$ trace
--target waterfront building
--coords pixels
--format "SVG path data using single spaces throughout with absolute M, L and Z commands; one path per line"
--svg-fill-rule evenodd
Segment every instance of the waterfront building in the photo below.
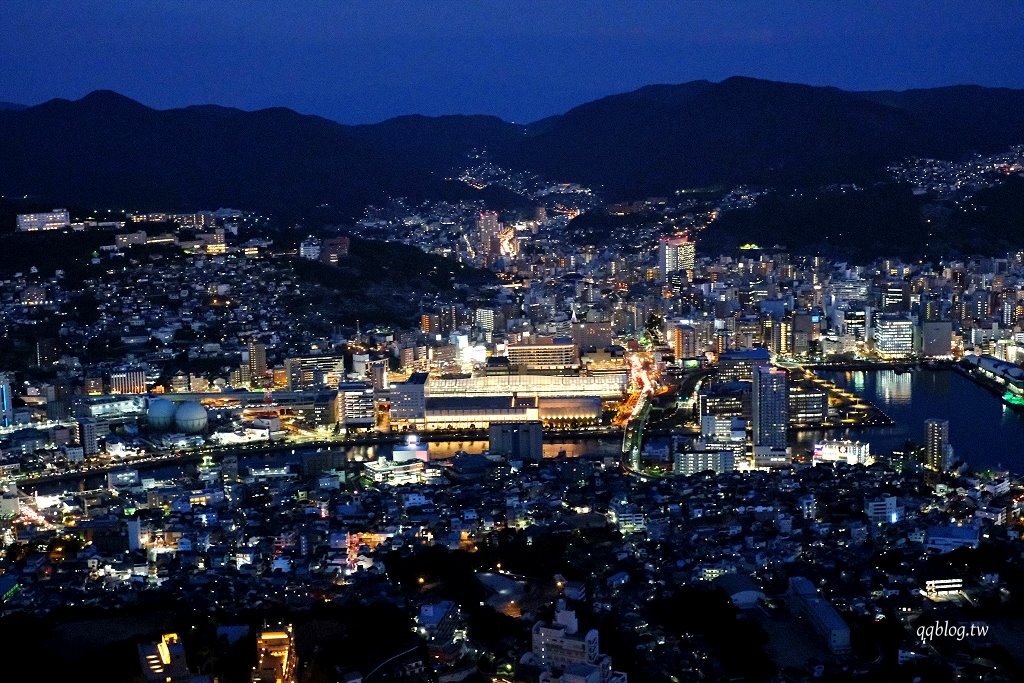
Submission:
M 538 461 L 542 458 L 543 448 L 542 422 L 537 420 L 524 422 L 491 423 L 489 429 L 489 449 L 491 453 L 502 455 L 512 460 Z
M 779 368 L 764 366 L 755 369 L 752 386 L 752 416 L 753 438 L 755 447 L 785 448 L 787 444 L 788 408 L 788 389 L 786 372 Z
M 945 472 L 952 463 L 952 448 L 949 442 L 949 420 L 930 419 L 925 421 L 925 460 L 927 467 L 937 472 Z
M 915 347 L 915 333 L 913 321 L 906 318 L 890 316 L 877 316 L 874 322 L 873 331 L 873 337 L 875 344 L 875 349 L 880 356 L 893 358 L 913 355 Z

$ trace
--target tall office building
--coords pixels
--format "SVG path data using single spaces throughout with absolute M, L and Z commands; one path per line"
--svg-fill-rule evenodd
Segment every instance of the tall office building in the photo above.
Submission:
M 475 322 L 476 326 L 485 331 L 489 332 L 493 332 L 495 328 L 495 315 L 493 309 L 479 308 L 475 312 Z
M 497 254 L 499 250 L 498 237 L 501 227 L 498 218 L 497 212 L 491 211 L 484 211 L 479 214 L 475 222 L 476 238 L 478 253 L 486 255 Z
M 880 316 L 874 320 L 873 336 L 876 351 L 883 356 L 891 357 L 908 356 L 914 353 L 915 330 L 913 321 L 909 319 L 900 317 Z
M 791 463 L 791 452 L 787 445 L 787 433 L 789 401 L 786 371 L 768 366 L 755 368 L 752 382 L 751 411 L 753 434 L 753 465 L 758 468 L 784 467 Z
M 668 275 L 679 270 L 692 270 L 695 266 L 696 258 L 695 243 L 686 238 L 664 238 L 659 241 L 658 248 L 659 277 L 663 281 L 667 280 Z
M 13 425 L 13 406 L 12 387 L 10 382 L 6 375 L 0 374 L 0 427 L 5 428 L 9 427 Z
M 949 424 L 948 420 L 930 419 L 925 421 L 925 445 L 926 465 L 931 469 L 938 472 L 945 472 L 952 462 L 952 449 L 949 443 Z
M 78 442 L 83 448 L 83 452 L 86 456 L 96 454 L 99 450 L 99 425 L 93 418 L 80 418 L 78 421 Z
M 752 416 L 754 445 L 775 448 L 787 448 L 788 403 L 788 392 L 786 371 L 775 367 L 763 366 L 754 369 L 752 389 Z
M 921 355 L 928 357 L 943 356 L 952 356 L 952 336 L 953 330 L 951 321 L 933 320 L 926 320 L 921 323 L 919 341 L 920 347 L 919 351 Z
M 884 313 L 897 313 L 905 310 L 909 289 L 907 283 L 899 281 L 891 281 L 884 284 L 881 289 L 881 306 Z
M 262 343 L 250 340 L 248 344 L 248 353 L 249 373 L 250 381 L 255 384 L 261 383 L 267 370 L 266 346 Z

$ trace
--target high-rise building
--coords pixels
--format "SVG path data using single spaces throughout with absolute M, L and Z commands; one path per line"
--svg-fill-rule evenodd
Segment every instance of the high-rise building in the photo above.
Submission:
M 497 212 L 491 211 L 485 211 L 480 213 L 475 222 L 479 251 L 484 254 L 488 254 L 497 253 L 497 238 L 501 228 L 498 218 Z
M 910 319 L 899 317 L 879 316 L 874 320 L 873 335 L 876 351 L 883 356 L 895 357 L 912 355 L 914 351 L 914 324 Z
M 6 428 L 13 426 L 13 404 L 12 387 L 10 382 L 6 375 L 0 374 L 0 427 Z
M 937 357 L 948 356 L 952 354 L 952 321 L 926 320 L 921 323 L 920 332 L 920 355 L 927 357 Z
M 253 671 L 251 679 L 253 683 L 295 683 L 297 679 L 295 674 L 297 661 L 293 631 L 291 625 L 278 629 L 270 629 L 262 631 L 257 638 L 257 663 Z
M 390 388 L 390 383 L 388 373 L 388 369 L 386 361 L 375 361 L 370 364 L 370 371 L 372 384 L 375 391 L 382 391 Z
M 79 443 L 83 448 L 84 455 L 95 455 L 99 450 L 99 426 L 97 422 L 91 418 L 80 418 L 78 421 L 78 437 Z
M 828 395 L 826 391 L 815 387 L 795 386 L 788 391 L 789 409 L 788 418 L 791 425 L 800 426 L 820 425 L 828 419 Z
M 140 394 L 146 392 L 146 382 L 145 373 L 142 369 L 136 368 L 119 368 L 112 371 L 110 377 L 111 394 Z
M 659 276 L 662 281 L 667 280 L 668 275 L 679 270 L 691 270 L 695 267 L 696 261 L 695 243 L 685 238 L 664 238 L 659 241 L 658 248 L 658 258 Z
M 677 362 L 687 359 L 691 359 L 697 357 L 697 334 L 695 329 L 692 325 L 678 324 L 673 327 L 671 341 L 673 346 L 675 358 Z
M 485 331 L 489 332 L 493 332 L 495 328 L 495 315 L 493 309 L 479 308 L 475 312 L 475 322 L 476 326 Z
M 897 313 L 905 310 L 908 288 L 907 283 L 899 281 L 890 281 L 883 286 L 881 292 L 881 306 L 883 311 L 887 313 Z
M 249 373 L 250 381 L 256 384 L 261 383 L 267 370 L 267 363 L 266 348 L 265 344 L 258 342 L 254 340 L 250 340 L 248 344 L 248 355 Z
M 938 472 L 945 472 L 952 462 L 952 449 L 949 443 L 949 424 L 948 420 L 930 419 L 925 421 L 925 449 L 926 465 L 931 469 Z
M 765 320 L 765 342 L 771 352 L 777 355 L 786 356 L 791 354 L 793 337 L 792 325 L 789 320 L 769 318 Z
M 43 338 L 36 341 L 36 365 L 40 367 L 47 367 L 53 365 L 59 360 L 60 350 L 60 346 L 56 338 Z
M 754 369 L 752 391 L 752 417 L 754 445 L 776 448 L 786 448 L 787 444 L 788 409 L 788 392 L 786 372 L 778 367 L 762 366 Z
M 746 350 L 728 351 L 720 355 L 718 359 L 719 369 L 715 381 L 719 383 L 741 381 L 746 381 L 751 378 L 756 368 L 769 365 L 771 360 L 769 350 L 762 348 Z
M 339 420 L 347 429 L 360 428 L 372 428 L 375 422 L 375 401 L 373 387 L 367 382 L 347 382 L 339 385 Z
M 439 334 L 441 330 L 441 326 L 440 317 L 436 314 L 431 314 L 425 313 L 421 315 L 421 332 L 426 335 L 430 335 Z

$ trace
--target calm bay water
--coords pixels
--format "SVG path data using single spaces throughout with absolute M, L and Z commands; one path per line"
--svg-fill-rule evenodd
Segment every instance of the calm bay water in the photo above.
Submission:
M 923 443 L 924 420 L 934 418 L 950 420 L 950 440 L 957 458 L 976 468 L 1007 468 L 1016 472 L 1024 471 L 1024 412 L 1008 407 L 996 396 L 955 371 L 921 369 L 901 375 L 890 370 L 878 371 L 817 371 L 819 376 L 875 404 L 897 423 L 891 427 L 834 431 L 829 436 L 836 438 L 843 436 L 869 442 L 874 453 L 887 453 L 900 448 L 908 440 Z M 794 446 L 801 449 L 811 449 L 815 441 L 825 436 L 822 432 L 804 432 L 795 437 Z

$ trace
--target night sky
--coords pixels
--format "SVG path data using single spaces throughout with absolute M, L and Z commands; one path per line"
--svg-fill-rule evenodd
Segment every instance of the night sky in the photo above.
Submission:
M 402 114 L 486 113 L 522 123 L 560 112 L 586 101 L 652 83 L 674 83 L 739 75 L 856 89 L 900 89 L 964 83 L 1024 88 L 1024 4 L 1021 0 L 793 2 L 755 1 L 678 2 L 581 0 L 570 2 L 301 2 L 115 0 L 70 2 L 0 0 L 0 99 L 32 105 L 54 97 L 78 98 L 94 89 L 113 89 L 158 109 L 210 102 L 250 109 L 279 105 L 349 123 L 371 122 Z

